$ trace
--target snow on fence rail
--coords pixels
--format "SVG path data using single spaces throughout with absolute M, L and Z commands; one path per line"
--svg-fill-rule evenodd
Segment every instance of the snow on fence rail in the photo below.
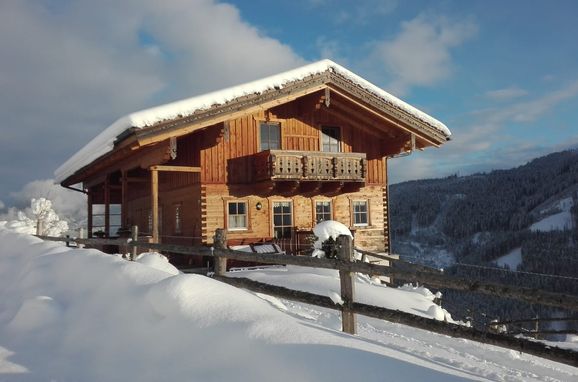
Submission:
M 176 245 L 151 243 L 137 240 L 138 234 L 133 230 L 132 238 L 122 239 L 86 239 L 78 238 L 38 236 L 40 239 L 88 245 L 118 245 L 125 248 L 133 260 L 140 249 L 164 251 L 194 256 L 209 256 L 214 258 L 214 278 L 234 286 L 274 296 L 332 309 L 342 310 L 342 330 L 355 335 L 356 323 L 355 314 L 360 314 L 370 317 L 406 325 L 454 337 L 458 337 L 503 347 L 578 367 L 578 352 L 551 346 L 538 342 L 503 334 L 482 331 L 471 327 L 426 318 L 395 310 L 355 302 L 353 277 L 356 272 L 377 276 L 388 276 L 428 285 L 433 287 L 466 290 L 502 297 L 512 298 L 534 304 L 540 304 L 578 311 L 578 297 L 569 295 L 494 283 L 485 283 L 444 275 L 443 272 L 420 266 L 415 267 L 412 271 L 400 270 L 390 267 L 355 261 L 353 254 L 354 249 L 351 237 L 344 235 L 339 236 L 336 242 L 338 259 L 318 258 L 303 256 L 291 256 L 275 253 L 250 253 L 228 249 L 225 244 L 226 240 L 225 231 L 219 228 L 215 234 L 214 247 Z M 227 259 L 281 265 L 291 265 L 339 270 L 341 282 L 341 298 L 344 304 L 338 305 L 329 297 L 267 284 L 244 278 L 231 278 L 226 276 Z M 378 257 L 374 253 L 363 251 L 367 255 Z

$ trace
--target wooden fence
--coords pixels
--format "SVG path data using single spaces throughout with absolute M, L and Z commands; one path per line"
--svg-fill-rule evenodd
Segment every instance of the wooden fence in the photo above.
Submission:
M 551 346 L 531 340 L 493 332 L 486 332 L 474 328 L 426 318 L 395 310 L 355 302 L 355 273 L 361 273 L 373 276 L 388 276 L 439 288 L 446 288 L 469 291 L 510 298 L 533 304 L 538 304 L 578 311 L 578 296 L 569 295 L 494 283 L 484 283 L 445 275 L 440 271 L 418 265 L 409 270 L 402 270 L 391 267 L 355 261 L 353 243 L 351 237 L 343 235 L 336 240 L 337 259 L 333 259 L 304 256 L 293 256 L 275 253 L 251 253 L 231 250 L 226 247 L 225 230 L 219 229 L 216 233 L 213 247 L 160 244 L 138 241 L 138 232 L 133 230 L 131 239 L 87 239 L 39 236 L 41 239 L 86 245 L 117 245 L 134 260 L 139 251 L 150 250 L 169 252 L 193 256 L 206 256 L 214 258 L 214 278 L 234 286 L 274 296 L 341 311 L 342 315 L 342 330 L 355 335 L 356 327 L 355 313 L 386 320 L 454 337 L 458 337 L 508 348 L 578 367 L 578 352 Z M 338 305 L 328 297 L 266 284 L 247 279 L 226 276 L 227 259 L 267 264 L 290 265 L 338 270 L 341 284 L 341 298 L 344 304 Z M 363 254 L 375 257 L 381 256 L 370 252 L 359 251 Z M 385 256 L 389 260 L 395 261 L 397 259 Z

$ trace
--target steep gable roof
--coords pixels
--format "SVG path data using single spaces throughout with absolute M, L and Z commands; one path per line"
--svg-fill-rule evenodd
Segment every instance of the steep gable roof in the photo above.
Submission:
M 367 106 L 377 110 L 394 119 L 403 123 L 410 131 L 423 137 L 434 145 L 438 145 L 449 139 L 451 132 L 444 124 L 330 60 L 323 60 L 296 69 L 244 84 L 132 113 L 117 120 L 75 154 L 55 171 L 55 181 L 61 183 L 84 167 L 110 152 L 122 141 L 130 137 L 140 146 L 152 143 L 159 139 L 186 134 L 195 130 L 221 121 L 235 113 L 247 113 L 250 109 L 271 107 L 328 87 L 334 90 L 342 90 L 351 95 Z

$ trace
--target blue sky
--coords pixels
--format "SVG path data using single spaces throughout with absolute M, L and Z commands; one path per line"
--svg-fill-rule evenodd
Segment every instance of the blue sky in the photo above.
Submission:
M 578 1 L 429 1 L 363 0 L 353 1 L 319 0 L 267 1 L 263 0 L 220 2 L 209 0 L 100 0 L 2 0 L 0 6 L 0 124 L 0 200 L 10 205 L 25 186 L 36 180 L 52 178 L 54 169 L 118 117 L 136 110 L 248 81 L 328 57 L 449 125 L 454 139 L 439 149 L 431 149 L 391 162 L 391 182 L 513 167 L 542 154 L 578 145 Z

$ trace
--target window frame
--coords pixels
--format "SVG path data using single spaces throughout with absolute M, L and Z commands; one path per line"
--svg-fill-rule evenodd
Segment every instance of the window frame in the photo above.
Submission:
M 182 210 L 183 204 L 182 202 L 178 202 L 173 204 L 174 219 L 173 223 L 174 223 L 173 229 L 174 235 L 181 235 L 183 234 L 183 230 L 182 221 L 183 223 L 182 214 Z
M 313 207 L 314 225 L 317 224 L 322 221 L 330 220 L 334 220 L 333 217 L 333 201 L 329 199 L 315 199 L 314 202 Z M 317 207 L 318 203 L 329 203 L 329 210 L 328 215 L 329 213 L 329 219 L 319 220 L 318 217 Z M 327 212 L 323 212 L 323 214 L 327 214 Z
M 259 152 L 269 150 L 283 150 L 283 130 L 282 126 L 283 126 L 282 122 L 278 120 L 258 120 L 258 138 Z M 263 148 L 263 141 L 262 126 L 265 125 L 271 126 L 274 125 L 278 126 L 279 130 L 279 140 L 277 148 L 271 148 L 270 131 L 270 127 L 268 130 L 268 135 L 267 148 Z
M 240 231 L 249 231 L 249 204 L 248 200 L 240 199 L 225 200 L 225 217 L 226 227 L 227 231 L 235 232 Z M 245 216 L 245 227 L 231 227 L 231 222 L 230 218 L 237 216 Z M 244 204 L 245 208 L 244 214 L 240 214 L 238 213 L 234 214 L 230 214 L 230 205 L 234 203 L 238 205 L 239 204 Z M 238 206 L 237 209 L 238 212 Z
M 293 237 L 293 231 L 295 227 L 295 222 L 294 205 L 293 200 L 289 199 L 279 199 L 275 200 L 272 200 L 270 204 L 271 212 L 270 216 L 271 218 L 271 228 L 272 238 L 276 240 L 279 239 L 285 239 L 289 238 L 289 239 Z M 276 225 L 275 222 L 275 203 L 289 203 L 289 215 L 291 219 L 290 225 L 286 225 L 282 222 L 282 224 L 278 226 L 282 229 L 286 228 L 290 228 L 290 237 L 276 237 L 275 232 Z M 284 217 L 288 214 L 281 212 L 282 221 Z
M 370 204 L 368 199 L 353 199 L 355 200 L 351 200 L 351 218 L 352 226 L 355 227 L 369 227 L 370 225 Z M 356 212 L 355 210 L 357 202 L 358 203 L 364 203 L 365 205 L 365 212 Z M 356 216 L 360 215 L 361 214 L 365 214 L 366 219 L 366 223 L 357 223 L 356 220 Z
M 320 144 L 320 151 L 328 153 L 333 152 L 343 152 L 342 143 L 342 130 L 341 126 L 321 125 L 320 128 L 320 138 L 319 136 Z M 324 133 L 323 129 L 329 129 L 338 131 L 338 138 L 334 138 L 329 135 Z M 328 136 L 330 140 L 329 145 L 330 150 L 328 151 L 325 150 L 325 145 L 323 141 L 324 136 Z M 331 151 L 331 147 L 336 146 L 337 151 Z M 331 139 L 335 139 L 337 143 L 331 143 Z

